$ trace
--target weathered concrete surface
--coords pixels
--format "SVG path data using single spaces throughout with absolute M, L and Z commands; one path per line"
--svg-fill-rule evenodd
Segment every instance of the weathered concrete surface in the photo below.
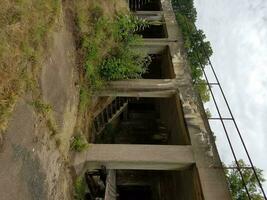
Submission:
M 220 159 L 216 147 L 208 122 L 201 100 L 195 91 L 193 86 L 190 67 L 187 62 L 181 33 L 175 19 L 170 0 L 162 0 L 162 4 L 164 12 L 166 11 L 165 18 L 169 23 L 168 33 L 176 35 L 177 42 L 173 43 L 170 47 L 172 56 L 172 60 L 180 94 L 177 94 L 177 105 L 178 107 L 181 98 L 183 106 L 184 115 L 196 161 L 196 169 L 198 173 L 200 185 L 203 197 L 206 200 L 224 200 L 231 199 L 223 169 L 218 169 L 221 165 Z
M 98 96 L 103 96 L 120 97 L 153 97 L 157 98 L 166 97 L 171 97 L 177 93 L 177 90 L 173 90 L 155 91 L 130 91 L 132 92 L 113 90 L 103 90 L 98 92 L 94 94 Z
M 173 96 L 177 90 L 177 84 L 175 80 L 173 79 L 132 79 L 134 80 L 113 81 L 109 82 L 107 87 L 104 89 L 96 93 L 96 95 L 101 96 L 122 96 L 143 97 L 168 97 Z
M 147 48 L 149 52 L 160 52 L 160 46 L 169 46 L 175 75 L 175 81 L 177 84 L 177 88 L 171 88 L 172 91 L 179 90 L 179 94 L 175 94 L 178 103 L 174 109 L 178 109 L 180 104 L 180 99 L 182 100 L 185 122 L 188 130 L 196 164 L 195 183 L 197 186 L 198 184 L 201 191 L 195 198 L 198 199 L 215 200 L 226 200 L 231 199 L 223 169 L 219 169 L 221 165 L 220 159 L 216 147 L 203 107 L 203 105 L 199 97 L 196 93 L 193 86 L 190 68 L 187 62 L 182 37 L 173 12 L 170 0 L 161 0 L 163 10 L 161 13 L 164 17 L 166 23 L 168 38 L 152 39 L 144 39 L 145 47 L 140 47 L 144 49 Z M 115 95 L 128 96 L 137 96 L 143 95 L 146 97 L 150 97 L 141 89 L 135 93 L 131 92 L 127 93 L 126 89 L 118 92 L 114 89 L 113 91 Z M 171 97 L 166 95 L 169 88 L 164 88 L 166 89 L 164 94 L 164 89 L 160 91 L 162 96 L 151 95 L 151 97 Z M 146 13 L 158 15 L 160 13 L 151 11 Z M 107 93 L 111 94 L 112 92 Z
M 73 166 L 76 168 L 78 175 L 83 169 L 90 168 L 98 168 L 103 165 L 110 169 L 140 169 L 163 170 L 172 170 L 184 168 L 189 166 L 194 163 L 194 158 L 192 150 L 190 145 L 181 146 L 169 145 L 135 145 L 113 144 L 91 144 L 87 151 L 75 155 Z
M 3 148 L 0 154 L 0 199 L 6 200 L 17 199 L 19 194 L 21 200 L 36 199 L 44 199 L 47 190 L 45 186 L 45 178 L 44 173 L 39 160 L 35 152 L 34 136 L 38 134 L 35 129 L 35 124 L 37 123 L 37 119 L 33 110 L 33 108 L 27 105 L 25 101 L 21 101 L 16 105 L 15 111 L 9 124 L 8 130 L 5 134 L 5 139 Z
M 57 127 L 60 131 L 56 136 L 56 140 L 60 140 L 60 151 L 68 153 L 68 149 L 71 135 L 72 135 L 76 120 L 76 116 L 78 104 L 78 88 L 74 86 L 78 78 L 77 76 L 75 60 L 76 52 L 75 48 L 74 39 L 71 32 L 67 29 L 67 21 L 60 31 L 54 33 L 52 37 L 53 37 L 53 42 L 52 47 L 49 52 L 49 56 L 46 61 L 45 65 L 42 69 L 41 78 L 41 87 L 44 101 L 51 105 L 54 112 L 54 119 L 56 122 Z
M 63 15 L 59 22 L 59 28 L 53 35 L 48 51 L 47 60 L 42 67 L 42 73 L 40 82 L 44 101 L 52 106 L 54 118 L 58 128 L 58 136 L 52 136 L 50 131 L 46 125 L 46 120 L 35 112 L 33 107 L 29 103 L 33 100 L 29 94 L 17 103 L 6 133 L 3 147 L 0 153 L 0 200 L 12 200 L 16 199 L 25 200 L 48 200 L 71 199 L 69 189 L 70 180 L 68 176 L 69 173 L 65 163 L 66 154 L 61 153 L 66 150 L 71 133 L 72 133 L 75 122 L 77 105 L 77 90 L 74 86 L 75 78 L 74 70 L 75 66 L 74 60 L 71 56 L 75 55 L 72 35 L 66 28 L 66 24 L 63 20 Z M 62 138 L 59 149 L 56 141 L 59 136 Z
M 105 192 L 105 196 L 104 200 L 116 200 L 117 198 L 117 191 L 116 174 L 116 170 L 108 170 L 107 175 L 106 187 Z

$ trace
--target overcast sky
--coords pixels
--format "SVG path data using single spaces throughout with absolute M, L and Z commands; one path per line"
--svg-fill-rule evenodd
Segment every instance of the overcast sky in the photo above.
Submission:
M 211 43 L 214 53 L 211 59 L 226 94 L 236 120 L 255 165 L 264 170 L 265 177 L 267 180 L 267 0 L 195 0 L 195 4 L 198 14 L 197 27 L 203 29 L 208 39 Z M 226 138 L 223 136 L 223 132 L 218 123 L 213 122 L 212 125 L 217 138 L 217 143 L 222 160 L 227 163 L 233 160 L 226 142 Z M 241 148 L 238 138 L 234 136 L 236 133 L 232 124 L 227 122 L 227 127 L 234 143 L 234 147 L 240 158 L 244 158 L 244 153 Z M 225 105 L 221 103 L 221 97 L 216 95 L 219 100 L 224 116 L 228 117 L 229 115 L 226 111 Z M 213 106 L 209 103 L 213 116 L 216 116 Z M 264 186 L 267 193 L 267 182 Z M 218 94 L 215 85 L 214 88 L 215 93 Z

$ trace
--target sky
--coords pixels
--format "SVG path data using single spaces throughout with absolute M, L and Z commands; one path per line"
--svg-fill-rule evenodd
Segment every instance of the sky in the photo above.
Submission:
M 196 26 L 205 32 L 207 38 L 211 43 L 213 53 L 211 60 L 225 93 L 235 118 L 253 161 L 255 166 L 264 170 L 264 175 L 267 180 L 267 0 L 194 0 L 198 14 Z M 216 136 L 216 140 L 220 155 L 223 162 L 230 163 L 233 159 L 222 128 L 219 122 L 211 122 L 211 126 Z M 246 160 L 242 146 L 232 123 L 226 121 L 226 126 L 229 132 L 233 145 L 238 157 Z M 218 101 L 224 118 L 230 116 L 220 95 L 217 86 L 213 86 L 213 90 Z M 212 103 L 204 105 L 210 109 L 213 117 L 218 116 Z M 215 80 L 211 73 L 207 66 L 207 72 L 211 81 Z M 267 193 L 267 181 L 264 185 L 265 192 Z

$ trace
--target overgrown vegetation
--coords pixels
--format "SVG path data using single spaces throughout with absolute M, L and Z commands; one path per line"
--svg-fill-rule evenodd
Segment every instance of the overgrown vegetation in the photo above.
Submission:
M 80 94 L 80 109 L 84 109 L 89 101 L 91 91 L 104 87 L 106 81 L 115 80 L 135 78 L 140 78 L 142 74 L 146 72 L 150 59 L 146 53 L 134 50 L 132 46 L 141 43 L 140 37 L 134 33 L 143 29 L 148 26 L 147 22 L 131 15 L 126 10 L 118 12 L 115 8 L 108 13 L 96 1 L 92 4 L 84 0 L 80 1 L 75 3 L 76 5 L 77 23 L 79 35 L 79 45 L 82 59 L 81 68 L 83 76 L 82 86 Z
M 71 149 L 75 151 L 80 152 L 88 148 L 89 145 L 86 139 L 81 135 L 76 135 L 78 136 L 74 136 L 71 143 Z
M 19 96 L 22 95 L 26 88 L 36 84 L 35 77 L 36 79 L 37 72 L 40 67 L 40 62 L 46 40 L 47 34 L 55 22 L 59 13 L 60 4 L 60 0 L 41 0 L 37 1 L 31 0 L 2 0 L 0 6 L 0 67 L 0 132 L 3 132 L 7 126 L 8 119 Z
M 36 100 L 32 101 L 34 102 L 29 103 L 36 109 L 37 113 L 39 113 L 45 116 L 49 114 L 50 113 L 52 109 L 50 105 L 45 103 L 38 99 Z
M 48 104 L 42 101 L 42 100 L 38 98 L 31 102 L 30 101 L 30 105 L 32 105 L 36 112 L 38 114 L 46 121 L 46 125 L 50 132 L 51 132 L 51 136 L 55 135 L 57 132 L 57 127 L 55 121 L 52 116 L 52 109 L 51 105 Z
M 208 58 L 213 54 L 212 49 L 209 41 L 206 40 L 206 37 L 203 31 L 195 29 L 194 24 L 196 21 L 196 17 L 197 13 L 194 5 L 193 0 L 172 0 L 172 4 L 175 11 L 176 19 L 183 36 L 184 44 L 187 55 L 188 60 L 191 67 L 192 73 L 193 82 L 195 86 L 199 92 L 203 102 L 209 101 L 210 97 L 208 86 L 205 84 L 205 80 L 203 77 L 202 67 L 205 67 L 208 63 Z
M 236 168 L 236 164 L 234 162 L 228 167 L 232 167 L 233 169 L 225 169 L 225 173 L 227 177 L 229 188 L 232 195 L 233 200 L 247 200 L 249 199 L 247 195 L 240 175 L 237 169 L 233 168 Z M 247 188 L 252 200 L 264 200 L 264 198 L 261 193 L 256 177 L 252 170 L 253 169 L 247 168 L 250 166 L 247 164 L 242 160 L 238 160 L 239 166 L 243 169 L 241 169 Z M 257 175 L 261 182 L 263 183 L 265 180 L 263 174 L 263 170 L 256 168 Z
M 84 177 L 83 176 L 79 176 L 75 181 L 74 186 L 74 199 L 77 200 L 83 200 L 85 199 L 86 189 L 86 182 Z

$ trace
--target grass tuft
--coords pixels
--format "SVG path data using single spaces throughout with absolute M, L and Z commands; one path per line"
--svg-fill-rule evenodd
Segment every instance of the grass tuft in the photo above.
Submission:
M 77 200 L 83 200 L 85 199 L 86 189 L 86 182 L 83 176 L 79 176 L 75 181 L 74 186 L 74 199 Z
M 79 152 L 83 151 L 89 147 L 89 145 L 85 138 L 81 135 L 77 135 L 76 137 L 75 135 L 71 143 L 71 149 L 75 151 Z
M 49 115 L 52 109 L 50 105 L 45 103 L 38 99 L 33 101 L 30 104 L 36 109 L 37 113 L 39 113 L 43 115 L 44 116 L 45 116 Z

